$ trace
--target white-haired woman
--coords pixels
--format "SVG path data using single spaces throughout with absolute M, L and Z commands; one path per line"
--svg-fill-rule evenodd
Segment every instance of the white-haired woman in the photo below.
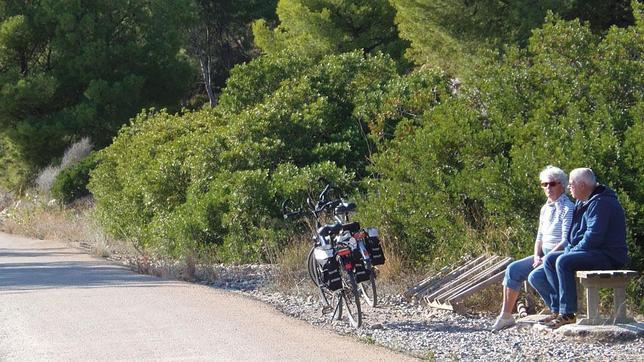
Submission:
M 533 255 L 513 262 L 507 267 L 503 283 L 504 287 L 504 295 L 502 311 L 492 327 L 492 331 L 498 331 L 515 325 L 515 320 L 511 313 L 518 298 L 522 283 L 526 281 L 531 273 L 535 270 L 543 267 L 543 257 L 551 251 L 561 250 L 566 246 L 568 234 L 572 220 L 574 205 L 565 193 L 568 181 L 566 173 L 558 167 L 548 166 L 540 172 L 540 184 L 547 198 L 546 202 L 541 208 L 539 220 L 539 226 L 535 242 Z M 551 311 L 555 313 L 559 311 Z

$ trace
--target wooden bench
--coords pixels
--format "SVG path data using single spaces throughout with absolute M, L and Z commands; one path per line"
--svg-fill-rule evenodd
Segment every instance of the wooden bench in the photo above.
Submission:
M 638 276 L 637 271 L 627 270 L 598 270 L 594 271 L 577 271 L 576 274 L 581 284 L 586 289 L 587 317 L 580 320 L 576 324 L 585 325 L 601 325 L 608 324 L 631 323 L 635 320 L 626 316 L 625 293 L 625 288 L 629 279 Z M 599 314 L 599 294 L 598 292 L 600 288 L 613 288 L 614 297 L 614 311 L 610 318 L 602 318 Z

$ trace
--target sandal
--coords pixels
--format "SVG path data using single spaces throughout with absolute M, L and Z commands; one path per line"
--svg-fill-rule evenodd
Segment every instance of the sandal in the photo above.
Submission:
M 554 320 L 559 316 L 559 313 L 553 313 L 538 321 L 539 324 L 545 324 L 549 323 Z
M 575 314 L 561 314 L 558 316 L 553 320 L 546 324 L 546 326 L 552 329 L 556 329 L 564 325 L 576 323 L 576 318 Z

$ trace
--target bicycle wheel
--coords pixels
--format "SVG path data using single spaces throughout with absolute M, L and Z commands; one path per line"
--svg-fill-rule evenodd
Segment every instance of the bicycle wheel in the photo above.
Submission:
M 320 274 L 317 269 L 317 263 L 315 259 L 314 254 L 315 247 L 313 246 L 310 250 L 307 257 L 307 268 L 309 276 L 313 282 L 316 286 L 320 286 L 320 279 L 319 274 Z
M 369 275 L 369 280 L 359 283 L 360 294 L 370 307 L 375 307 L 377 304 L 377 293 L 375 279 L 375 272 L 373 268 L 369 262 L 365 262 L 365 267 L 367 271 L 368 269 Z
M 344 298 L 342 289 L 333 292 L 330 297 L 330 305 L 332 312 L 332 316 L 331 320 L 340 320 L 342 317 L 343 302 Z
M 318 289 L 320 297 L 320 303 L 324 309 L 330 307 L 332 304 L 332 293 L 324 284 L 322 280 L 322 271 L 314 256 L 314 247 L 312 247 L 308 254 L 307 261 L 307 268 L 309 276 Z
M 343 278 L 343 286 L 341 296 L 343 300 L 347 313 L 346 313 L 350 323 L 354 328 L 360 328 L 362 321 L 362 313 L 360 303 L 360 296 L 353 272 L 344 270 L 342 274 Z

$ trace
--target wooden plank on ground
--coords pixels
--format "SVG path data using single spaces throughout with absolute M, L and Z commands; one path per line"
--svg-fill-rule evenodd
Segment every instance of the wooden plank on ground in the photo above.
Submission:
M 506 270 L 502 270 L 493 276 L 471 287 L 452 297 L 447 301 L 450 303 L 455 303 L 464 299 L 468 297 L 472 294 L 479 290 L 484 288 L 503 279 Z
M 439 287 L 441 285 L 456 278 L 474 265 L 478 264 L 482 260 L 487 256 L 483 255 L 468 261 L 460 267 L 449 271 L 448 267 L 443 269 L 443 270 L 447 269 L 443 275 L 439 275 L 435 278 L 430 277 L 425 280 L 427 281 L 421 282 L 421 286 L 413 291 L 413 294 L 409 292 L 410 297 L 414 297 L 420 294 L 427 294 Z
M 444 293 L 452 288 L 457 285 L 467 280 L 478 273 L 486 268 L 495 262 L 497 256 L 493 256 L 474 266 L 454 280 L 447 283 L 443 284 L 443 286 L 425 297 L 428 300 L 434 300 L 438 296 Z
M 410 299 L 422 293 L 426 290 L 430 288 L 440 282 L 450 271 L 446 266 L 436 273 L 426 278 L 413 287 L 408 289 L 404 294 L 405 298 Z
M 476 275 L 469 279 L 464 281 L 458 285 L 451 289 L 446 291 L 440 295 L 433 298 L 439 301 L 445 301 L 462 292 L 469 289 L 471 287 L 478 284 L 492 276 L 502 270 L 511 262 L 512 258 L 506 258 L 491 265 L 487 268 Z
M 473 266 L 476 265 L 487 257 L 483 255 L 468 261 L 462 266 L 451 271 L 447 270 L 448 272 L 443 275 L 438 275 L 435 277 L 429 277 L 419 284 L 419 288 L 412 288 L 407 291 L 405 296 L 409 299 L 424 294 L 432 293 L 432 291 L 450 281 L 455 279 Z M 445 267 L 441 272 L 446 269 Z
M 459 312 L 463 310 L 463 300 L 480 290 L 502 279 L 508 264 L 514 259 L 510 258 L 503 258 L 493 255 L 482 255 L 467 261 L 451 270 L 444 268 L 438 272 L 425 278 L 419 283 L 405 292 L 407 299 L 416 298 L 423 300 L 430 307 Z

